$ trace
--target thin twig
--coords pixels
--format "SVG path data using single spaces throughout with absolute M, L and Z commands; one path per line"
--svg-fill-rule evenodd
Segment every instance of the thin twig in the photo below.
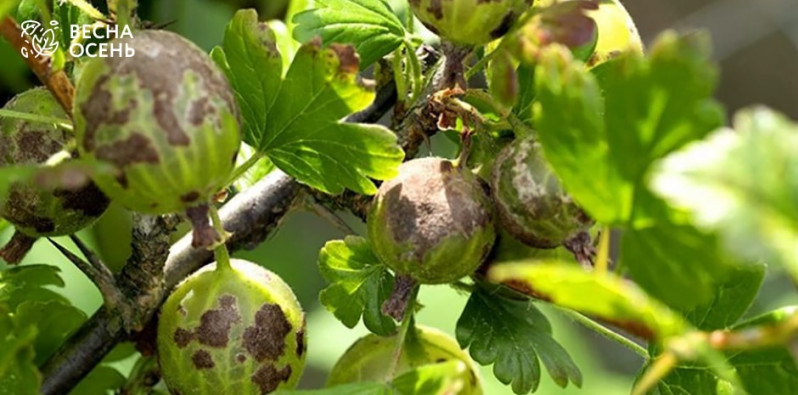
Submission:
M 642 347 L 636 343 L 588 317 L 574 311 L 554 305 L 556 310 L 605 338 L 617 343 L 633 352 L 641 357 L 645 360 L 649 360 L 649 353 Z
M 94 261 L 97 257 L 89 258 L 89 263 L 79 257 L 49 237 L 47 240 L 63 255 L 91 280 L 97 287 L 103 297 L 105 305 L 113 308 L 126 302 L 125 296 L 120 292 L 113 274 L 102 262 Z M 73 241 L 78 240 L 76 243 L 81 251 L 86 247 L 77 237 L 72 236 Z M 84 255 L 89 256 L 84 251 Z
M 74 88 L 66 74 L 63 70 L 59 70 L 55 71 L 51 70 L 52 62 L 52 58 L 41 55 L 36 57 L 37 52 L 32 46 L 33 40 L 25 35 L 14 19 L 9 16 L 5 16 L 0 23 L 0 33 L 21 55 L 24 48 L 30 56 L 23 57 L 28 65 L 38 78 L 52 93 L 64 110 L 71 118 L 74 93 Z

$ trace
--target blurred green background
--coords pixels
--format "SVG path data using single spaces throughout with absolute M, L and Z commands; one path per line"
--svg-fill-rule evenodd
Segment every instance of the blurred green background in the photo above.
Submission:
M 703 27 L 709 29 L 715 41 L 716 55 L 723 71 L 719 97 L 732 111 L 755 103 L 765 103 L 798 119 L 798 108 L 793 103 L 798 94 L 798 80 L 792 76 L 798 68 L 798 13 L 795 0 L 761 0 L 754 2 L 742 0 L 684 0 L 663 2 L 658 0 L 637 0 L 626 2 L 645 40 L 649 41 L 660 31 L 669 27 L 686 28 Z M 301 385 L 304 389 L 322 386 L 332 365 L 351 343 L 367 332 L 361 325 L 350 331 L 318 304 L 317 296 L 324 283 L 317 270 L 317 253 L 326 240 L 344 237 L 337 229 L 309 212 L 299 211 L 290 214 L 269 240 L 254 250 L 238 252 L 236 256 L 256 262 L 278 273 L 292 286 L 308 315 L 309 350 L 307 367 Z M 583 389 L 557 387 L 545 373 L 537 394 L 624 394 L 629 392 L 634 377 L 642 362 L 636 355 L 584 329 L 542 305 L 554 325 L 556 338 L 566 347 L 583 372 L 584 380 Z M 145 19 L 182 34 L 207 50 L 220 41 L 226 24 L 237 8 L 257 7 L 263 19 L 282 18 L 290 0 L 184 0 L 154 1 L 140 0 L 140 15 Z M 90 316 L 101 304 L 100 294 L 89 281 L 45 241 L 39 241 L 23 264 L 42 263 L 60 266 L 67 286 L 59 290 Z M 110 265 L 119 268 L 129 251 L 129 218 L 125 211 L 113 207 L 94 228 L 82 231 L 80 237 L 93 245 Z M 420 298 L 425 307 L 417 318 L 420 323 L 436 327 L 453 334 L 456 321 L 466 301 L 465 296 L 446 286 L 427 286 L 422 288 Z M 18 55 L 5 41 L 0 41 L 0 98 L 3 102 L 36 82 Z M 748 315 L 796 302 L 789 284 L 777 273 L 771 273 L 755 305 Z M 510 390 L 496 381 L 488 368 L 482 368 L 486 394 L 512 394 Z M 454 146 L 439 135 L 429 144 L 436 155 L 453 156 Z M 126 375 L 138 354 L 122 358 L 110 364 Z M 405 7 L 403 0 L 390 0 L 396 10 L 402 11 Z M 8 240 L 12 231 L 6 228 L 0 235 L 0 244 Z M 346 217 L 356 230 L 363 231 L 364 227 L 351 217 Z M 66 238 L 58 238 L 62 244 L 71 245 Z M 103 2 L 92 1 L 100 7 Z

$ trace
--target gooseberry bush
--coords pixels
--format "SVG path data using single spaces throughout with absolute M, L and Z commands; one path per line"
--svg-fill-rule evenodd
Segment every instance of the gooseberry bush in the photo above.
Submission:
M 261 21 L 255 9 L 239 9 L 220 36 L 220 44 L 207 53 L 185 38 L 138 18 L 135 0 L 115 0 L 96 8 L 89 1 L 5 1 L 0 1 L 0 34 L 23 54 L 41 44 L 18 26 L 23 19 L 132 30 L 132 37 L 104 38 L 135 51 L 133 57 L 70 57 L 70 36 L 54 36 L 61 48 L 26 59 L 43 86 L 19 93 L 0 110 L 0 212 L 7 235 L 0 278 L 0 394 L 153 394 L 488 394 L 482 383 L 495 379 L 516 395 L 537 391 L 544 371 L 556 385 L 594 393 L 571 350 L 557 341 L 549 316 L 562 315 L 623 346 L 644 361 L 630 391 L 634 394 L 786 394 L 798 387 L 794 345 L 798 331 L 798 309 L 789 305 L 757 316 L 746 313 L 760 291 L 767 270 L 798 283 L 798 124 L 765 107 L 752 107 L 729 116 L 713 97 L 718 75 L 705 33 L 662 32 L 645 50 L 630 16 L 618 0 L 331 0 L 293 1 L 284 21 Z M 328 241 L 318 253 L 318 270 L 327 283 L 317 300 L 347 328 L 362 324 L 370 333 L 353 343 L 333 367 L 324 389 L 295 390 L 315 343 L 340 341 L 312 327 L 289 284 L 269 269 L 271 263 L 230 258 L 233 251 L 257 247 L 276 229 L 287 212 L 307 207 L 347 231 L 346 238 Z M 50 243 L 96 285 L 105 303 L 89 318 L 56 289 L 65 285 L 56 266 L 23 258 L 37 243 Z M 131 215 L 130 251 L 122 268 L 112 268 L 76 232 L 95 223 L 110 205 Z M 415 321 L 425 307 L 420 288 L 450 286 L 467 299 L 453 336 Z M 140 354 L 127 376 L 108 363 L 133 354 L 116 346 L 133 342 Z M 439 145 L 455 145 L 456 151 L 444 154 Z M 353 213 L 357 227 L 340 219 Z M 479 372 L 486 365 L 494 379 Z

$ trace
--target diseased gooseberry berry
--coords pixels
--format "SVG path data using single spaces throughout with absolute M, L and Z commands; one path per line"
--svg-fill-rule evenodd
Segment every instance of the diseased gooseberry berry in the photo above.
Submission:
M 553 248 L 567 244 L 573 239 L 582 242 L 585 234 L 593 222 L 563 189 L 556 175 L 544 158 L 542 148 L 533 138 L 515 140 L 501 151 L 494 163 L 491 181 L 491 192 L 496 205 L 499 219 L 503 228 L 527 245 L 538 248 Z
M 519 16 L 532 5 L 533 0 L 493 0 L 489 1 L 479 0 L 410 0 L 409 3 L 413 13 L 425 26 L 438 35 L 456 44 L 477 46 L 487 43 L 500 37 L 507 32 Z
M 94 58 L 85 67 L 76 86 L 74 116 L 79 149 L 86 158 L 109 162 L 117 167 L 118 174 L 100 174 L 94 178 L 98 185 L 111 199 L 129 209 L 145 213 L 158 214 L 187 211 L 194 226 L 194 245 L 209 245 L 218 240 L 219 235 L 208 226 L 207 205 L 211 197 L 224 186 L 232 171 L 240 143 L 240 136 L 237 105 L 232 91 L 223 73 L 200 48 L 175 33 L 149 30 L 135 32 L 134 37 L 117 39 L 115 45 L 131 47 L 136 52 L 133 57 Z
M 406 162 L 399 167 L 399 175 L 381 185 L 372 203 L 367 223 L 369 237 L 377 257 L 399 275 L 408 276 L 421 284 L 432 284 L 452 282 L 473 272 L 488 254 L 495 238 L 495 232 L 489 198 L 480 182 L 470 171 L 456 166 L 448 160 L 439 158 L 422 158 Z
M 209 265 L 193 274 L 176 287 L 162 307 L 158 324 L 157 344 L 160 364 L 164 380 L 172 393 L 191 394 L 216 394 L 221 392 L 232 394 L 266 394 L 279 389 L 290 389 L 296 386 L 304 367 L 306 346 L 305 323 L 304 313 L 290 288 L 279 276 L 251 262 L 231 259 L 231 267 L 216 268 L 216 264 Z
M 466 367 L 461 376 L 463 386 L 455 395 L 482 395 L 481 379 L 477 366 L 450 336 L 436 329 L 417 325 L 406 337 L 397 361 L 396 359 L 399 336 L 383 337 L 371 334 L 359 339 L 346 351 L 333 368 L 327 382 L 327 386 L 332 386 L 360 381 L 388 382 L 404 373 L 422 366 L 456 360 L 464 363 Z
M 14 225 L 17 231 L 10 242 L 0 251 L 0 255 L 8 262 L 13 263 L 19 262 L 30 248 L 37 237 L 66 235 L 74 233 L 89 225 L 103 213 L 108 205 L 108 200 L 94 184 L 90 182 L 75 190 L 62 188 L 52 190 L 40 187 L 32 179 L 24 182 L 17 182 L 11 186 L 7 201 L 2 206 L 1 216 Z M 30 121 L 7 117 L 0 117 L 0 166 L 41 164 L 46 162 L 53 155 L 65 149 L 70 138 L 67 132 L 50 123 Z M 63 119 L 67 119 L 67 115 L 51 94 L 43 88 L 34 88 L 16 96 L 3 107 L 8 110 Z

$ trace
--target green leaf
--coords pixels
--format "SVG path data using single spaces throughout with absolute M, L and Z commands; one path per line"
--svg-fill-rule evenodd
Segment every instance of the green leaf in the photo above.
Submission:
M 273 20 L 266 22 L 273 33 L 275 38 L 275 43 L 283 61 L 283 70 L 288 70 L 296 54 L 301 46 L 301 44 L 293 38 L 288 26 L 280 20 Z
M 15 8 L 19 2 L 18 0 L 0 0 L 0 19 L 4 18 L 7 14 Z
M 275 395 L 393 395 L 394 391 L 386 384 L 382 383 L 368 382 L 360 382 L 332 387 L 323 389 L 313 390 L 281 390 L 276 392 Z
M 116 369 L 106 365 L 100 365 L 95 368 L 70 391 L 70 395 L 93 394 L 113 394 L 124 385 L 126 380 L 124 376 Z
M 633 280 L 650 294 L 678 311 L 687 312 L 712 302 L 721 285 L 727 281 L 732 269 L 738 265 L 738 261 L 724 251 L 715 235 L 705 233 L 689 225 L 681 225 L 662 222 L 652 227 L 630 230 L 624 234 L 621 244 L 621 264 Z
M 560 262 L 530 262 L 504 264 L 492 267 L 487 275 L 490 280 L 498 283 L 510 281 L 526 285 L 548 298 L 557 305 L 591 315 L 613 322 L 646 328 L 661 339 L 682 333 L 689 327 L 682 318 L 656 300 L 650 297 L 633 283 L 609 273 L 604 275 L 588 272 L 579 266 Z
M 37 333 L 36 327 L 31 326 L 17 327 L 14 323 L 8 311 L 0 303 L 0 334 L 4 334 L 0 338 L 0 395 L 38 395 L 41 376 L 33 361 L 34 357 L 33 343 Z
M 535 67 L 522 64 L 515 70 L 518 78 L 518 88 L 519 86 L 518 100 L 513 109 L 513 113 L 523 122 L 529 126 L 533 126 L 533 103 L 536 97 L 535 84 Z
M 234 190 L 241 191 L 246 190 L 259 181 L 275 169 L 274 165 L 266 156 L 262 156 L 253 164 L 240 176 L 233 181 Z M 249 160 L 253 158 L 253 155 L 257 154 L 256 150 L 245 143 L 242 142 L 236 161 L 236 166 L 242 166 Z
M 730 362 L 736 369 L 744 388 L 751 394 L 774 394 L 782 392 L 786 388 L 798 388 L 798 370 L 795 359 L 786 347 L 776 347 L 764 349 L 747 351 L 736 353 L 730 355 Z M 798 314 L 798 306 L 788 306 L 764 314 L 734 326 L 733 330 L 748 329 L 761 325 L 774 324 L 788 319 Z
M 463 377 L 468 368 L 466 364 L 462 361 L 456 360 L 424 366 L 408 371 L 392 380 L 391 384 L 401 395 L 441 395 L 454 394 L 458 393 L 464 387 Z
M 716 82 L 716 69 L 709 59 L 707 40 L 704 35 L 676 36 L 673 32 L 662 35 L 652 47 L 647 59 L 631 52 L 598 68 L 595 76 L 587 71 L 581 63 L 573 62 L 565 48 L 550 48 L 544 53 L 536 70 L 537 102 L 535 106 L 536 126 L 548 160 L 562 179 L 567 190 L 597 221 L 610 224 L 647 223 L 659 213 L 650 213 L 651 196 L 640 196 L 646 188 L 645 179 L 653 162 L 689 142 L 703 137 L 723 123 L 723 112 L 711 96 Z
M 70 26 L 77 25 L 91 24 L 95 21 L 87 12 L 67 1 L 53 0 L 53 19 L 58 21 L 61 27 L 60 32 L 61 36 L 59 37 L 61 48 L 69 48 L 72 41 Z M 97 13 L 104 18 L 101 13 Z
M 259 140 L 267 128 L 268 113 L 278 94 L 283 73 L 283 61 L 277 48 L 275 35 L 267 24 L 259 23 L 256 10 L 238 10 L 225 31 L 222 47 L 215 47 L 210 55 L 225 72 L 235 92 L 242 115 L 242 129 L 245 141 L 251 145 Z
M 362 60 L 360 67 L 365 68 L 396 49 L 402 44 L 406 33 L 402 23 L 387 3 L 383 0 L 315 0 L 315 8 L 298 14 L 291 20 L 296 26 L 294 30 L 294 37 L 301 42 L 308 42 L 317 36 L 321 37 L 324 44 L 336 43 L 349 44 L 355 47 Z
M 736 323 L 752 304 L 763 282 L 767 267 L 763 264 L 749 264 L 730 267 L 725 281 L 718 283 L 709 302 L 698 306 L 686 313 L 685 317 L 697 328 L 706 331 L 712 330 L 725 329 Z
M 17 326 L 36 326 L 39 330 L 34 344 L 35 354 L 35 364 L 40 365 L 56 351 L 60 345 L 76 331 L 86 320 L 86 314 L 70 304 L 66 304 L 59 300 L 44 301 L 25 301 L 16 308 L 14 319 Z
M 57 301 L 68 305 L 68 300 L 59 294 L 44 286 L 50 286 L 63 287 L 64 283 L 58 273 L 61 270 L 54 266 L 44 265 L 27 265 L 11 267 L 0 271 L 0 306 L 5 306 L 11 311 L 15 311 L 20 304 L 27 302 L 39 301 L 42 302 Z
M 798 388 L 798 368 L 792 356 L 786 347 L 770 347 L 756 350 L 732 351 L 726 353 L 730 365 L 735 371 L 743 388 L 750 394 L 776 394 L 783 393 L 786 388 Z M 658 390 L 653 393 L 666 395 L 675 394 L 725 395 L 734 393 L 732 384 L 718 377 L 708 368 L 698 365 L 693 366 L 683 366 L 674 370 L 658 385 Z M 730 330 L 754 330 L 757 326 L 774 324 L 793 317 L 798 311 L 798 307 L 790 306 L 772 311 L 731 327 Z
M 688 212 L 699 227 L 719 232 L 723 245 L 731 252 L 747 258 L 785 265 L 794 278 L 798 278 L 798 208 L 795 203 L 798 199 L 798 125 L 779 114 L 764 108 L 754 108 L 737 113 L 734 124 L 736 131 L 720 130 L 707 140 L 694 144 L 668 157 L 658 166 L 652 181 L 652 188 L 671 204 Z
M 245 10 L 238 12 L 226 30 L 223 46 L 215 48 L 211 55 L 225 71 L 235 90 L 242 112 L 245 141 L 268 156 L 276 166 L 300 181 L 327 193 L 337 194 L 348 188 L 358 193 L 371 194 L 376 193 L 376 187 L 370 178 L 383 180 L 394 177 L 404 156 L 394 134 L 382 125 L 345 123 L 340 120 L 350 114 L 365 108 L 373 101 L 374 93 L 360 84 L 357 75 L 358 61 L 351 47 L 335 45 L 322 49 L 311 43 L 300 48 L 286 74 L 282 78 L 282 61 L 273 35 L 267 25 L 258 23 L 255 11 Z
M 719 378 L 707 368 L 698 366 L 688 368 L 684 367 L 675 369 L 664 379 L 658 383 L 657 387 L 652 392 L 652 394 L 659 395 L 733 395 L 734 393 L 732 385 L 726 381 Z
M 381 313 L 382 303 L 389 298 L 393 285 L 393 277 L 374 255 L 367 240 L 361 237 L 349 236 L 344 239 L 327 242 L 318 255 L 321 274 L 331 285 L 320 292 L 320 302 L 349 328 L 355 327 L 362 315 L 365 326 L 373 333 L 384 336 L 396 333 L 396 324 L 391 318 Z
M 537 389 L 540 381 L 540 359 L 556 384 L 565 388 L 569 381 L 581 388 L 582 378 L 581 373 L 563 347 L 552 338 L 550 325 L 546 317 L 527 300 L 511 300 L 494 294 L 487 290 L 480 288 L 472 293 L 456 326 L 456 337 L 461 347 L 468 347 L 471 358 L 483 365 L 494 364 L 493 371 L 498 380 L 505 384 L 511 384 L 515 394 L 524 394 Z

